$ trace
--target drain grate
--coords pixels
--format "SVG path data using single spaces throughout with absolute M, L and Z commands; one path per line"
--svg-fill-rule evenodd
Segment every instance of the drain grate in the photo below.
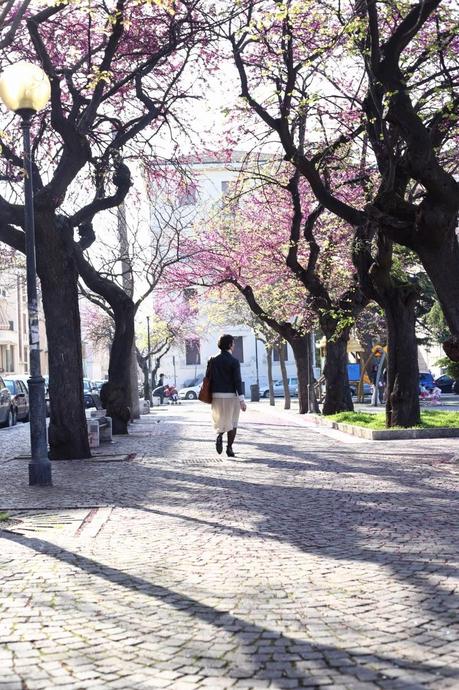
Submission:
M 225 460 L 221 458 L 199 458 L 201 459 L 194 458 L 192 459 L 180 458 L 178 459 L 171 459 L 169 462 L 172 464 L 194 465 L 198 466 L 207 465 L 220 464 L 224 464 Z
M 170 436 L 170 431 L 165 430 L 161 429 L 160 430 L 154 429 L 154 430 L 142 432 L 144 431 L 129 433 L 129 438 L 143 438 L 150 437 L 155 438 L 161 436 Z

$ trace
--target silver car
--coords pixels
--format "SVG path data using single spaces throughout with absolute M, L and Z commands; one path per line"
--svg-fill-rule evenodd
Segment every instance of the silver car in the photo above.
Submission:
M 6 386 L 4 381 L 2 377 L 0 377 L 0 426 L 11 427 L 16 423 L 16 418 L 10 392 Z
M 273 382 L 273 391 L 275 397 L 284 397 L 284 386 L 282 380 L 277 380 Z M 289 388 L 290 396 L 298 396 L 298 380 L 295 376 L 295 378 L 287 378 Z M 262 397 L 267 398 L 269 397 L 269 388 L 267 388 L 262 391 Z

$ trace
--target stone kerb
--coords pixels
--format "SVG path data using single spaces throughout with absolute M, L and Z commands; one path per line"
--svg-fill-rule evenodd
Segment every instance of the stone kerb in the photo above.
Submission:
M 394 429 L 376 430 L 360 426 L 339 422 L 315 415 L 308 417 L 317 425 L 335 429 L 358 437 L 370 440 L 399 440 L 422 439 L 449 438 L 455 438 L 459 437 L 459 428 L 442 428 L 444 427 L 430 428 Z

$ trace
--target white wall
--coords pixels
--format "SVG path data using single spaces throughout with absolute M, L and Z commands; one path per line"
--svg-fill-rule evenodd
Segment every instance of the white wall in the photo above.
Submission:
M 200 338 L 201 365 L 186 364 L 185 347 L 184 345 L 172 349 L 161 361 L 160 372 L 164 373 L 166 383 L 176 383 L 177 387 L 181 388 L 186 380 L 193 378 L 197 375 L 205 372 L 206 365 L 209 358 L 219 353 L 217 343 L 220 336 L 226 331 L 234 336 L 243 336 L 243 354 L 244 360 L 241 364 L 241 376 L 244 383 L 246 395 L 250 395 L 250 385 L 257 382 L 257 372 L 255 346 L 255 333 L 249 328 L 241 324 L 240 326 L 230 326 L 226 329 L 218 329 L 209 328 L 205 337 Z M 263 343 L 257 341 L 258 359 L 258 376 L 261 389 L 267 388 L 267 361 Z M 296 377 L 296 368 L 290 347 L 288 347 L 288 358 L 286 363 L 288 376 Z M 278 362 L 273 362 L 273 379 L 281 379 L 280 367 Z M 174 370 L 174 357 L 175 359 L 175 373 Z

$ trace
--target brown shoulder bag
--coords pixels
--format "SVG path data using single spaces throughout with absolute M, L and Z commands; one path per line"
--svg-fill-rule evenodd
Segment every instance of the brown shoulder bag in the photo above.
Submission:
M 198 395 L 198 399 L 202 402 L 207 404 L 211 404 L 212 400 L 211 379 L 211 365 L 212 359 L 210 359 L 208 363 L 205 376 L 203 380 L 201 388 Z

